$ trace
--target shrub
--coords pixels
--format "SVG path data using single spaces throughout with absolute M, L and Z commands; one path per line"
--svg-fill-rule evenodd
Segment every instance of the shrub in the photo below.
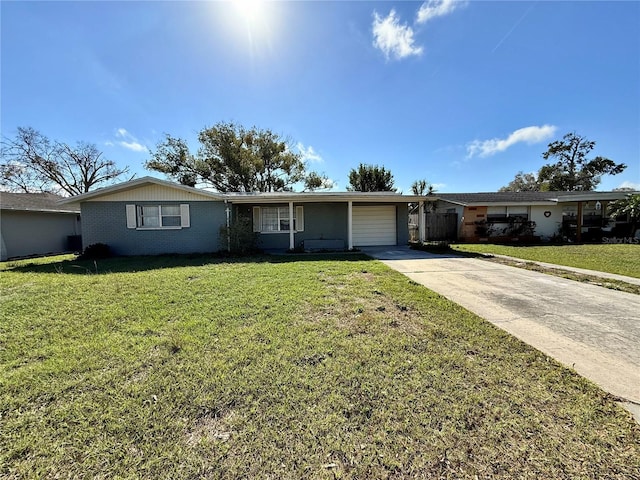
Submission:
M 252 223 L 250 219 L 246 217 L 236 217 L 231 223 L 229 227 L 224 226 L 220 227 L 219 242 L 223 250 L 227 250 L 232 253 L 245 255 L 257 252 L 257 243 L 258 237 L 257 233 L 253 231 Z
M 103 243 L 96 243 L 90 245 L 86 247 L 82 253 L 79 258 L 83 260 L 88 260 L 103 259 L 111 257 L 112 253 L 109 246 Z

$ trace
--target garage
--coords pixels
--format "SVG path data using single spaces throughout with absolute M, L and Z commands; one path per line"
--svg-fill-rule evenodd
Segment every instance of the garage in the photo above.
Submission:
M 397 238 L 396 205 L 386 205 L 384 206 L 353 206 L 352 227 L 353 246 L 370 246 L 393 245 L 397 245 Z

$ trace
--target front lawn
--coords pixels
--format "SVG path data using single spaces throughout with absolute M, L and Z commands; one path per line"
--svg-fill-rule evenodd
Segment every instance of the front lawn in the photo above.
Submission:
M 544 262 L 617 274 L 640 278 L 640 245 L 630 244 L 601 244 L 567 245 L 515 246 L 488 244 L 459 244 L 451 245 L 453 249 L 464 252 L 496 254 L 510 256 L 526 260 Z
M 0 275 L 0 477 L 11 478 L 478 478 L 637 478 L 640 467 L 640 427 L 606 394 L 586 380 L 458 306 L 363 255 L 270 257 L 230 260 L 204 256 L 135 258 L 85 262 L 56 259 L 7 263 Z

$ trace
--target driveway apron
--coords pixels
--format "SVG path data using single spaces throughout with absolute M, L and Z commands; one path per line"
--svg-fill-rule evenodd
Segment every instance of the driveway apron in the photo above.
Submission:
M 612 394 L 640 405 L 640 296 L 549 275 L 472 258 L 431 254 L 402 247 L 369 247 L 362 250 L 413 280 L 455 302 L 571 368 Z

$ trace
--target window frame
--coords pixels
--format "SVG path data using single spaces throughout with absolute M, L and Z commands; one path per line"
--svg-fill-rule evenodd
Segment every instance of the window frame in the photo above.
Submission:
M 253 206 L 253 231 L 262 234 L 282 234 L 291 232 L 291 228 L 283 229 L 283 223 L 289 224 L 289 205 L 266 205 L 264 206 Z M 293 233 L 304 232 L 304 207 L 300 205 L 293 207 L 294 212 L 293 219 Z M 275 215 L 275 225 L 278 229 L 265 229 L 265 214 L 265 210 L 276 210 Z
M 488 223 L 505 223 L 525 222 L 529 221 L 531 215 L 530 212 L 530 207 L 526 206 L 501 206 L 497 207 L 488 207 L 487 210 L 486 219 Z M 496 212 L 497 209 L 504 209 L 504 211 L 499 213 Z M 526 212 L 518 211 L 522 209 L 526 209 Z M 515 212 L 511 211 L 512 207 Z
M 145 203 L 141 204 L 126 204 L 127 218 L 127 228 L 138 230 L 181 230 L 179 229 L 190 227 L 190 219 L 189 204 L 169 203 Z M 150 225 L 144 225 L 146 217 L 152 224 Z M 145 209 L 148 209 L 149 213 L 145 214 Z M 152 211 L 156 208 L 156 212 Z M 155 221 L 150 220 L 155 219 Z

